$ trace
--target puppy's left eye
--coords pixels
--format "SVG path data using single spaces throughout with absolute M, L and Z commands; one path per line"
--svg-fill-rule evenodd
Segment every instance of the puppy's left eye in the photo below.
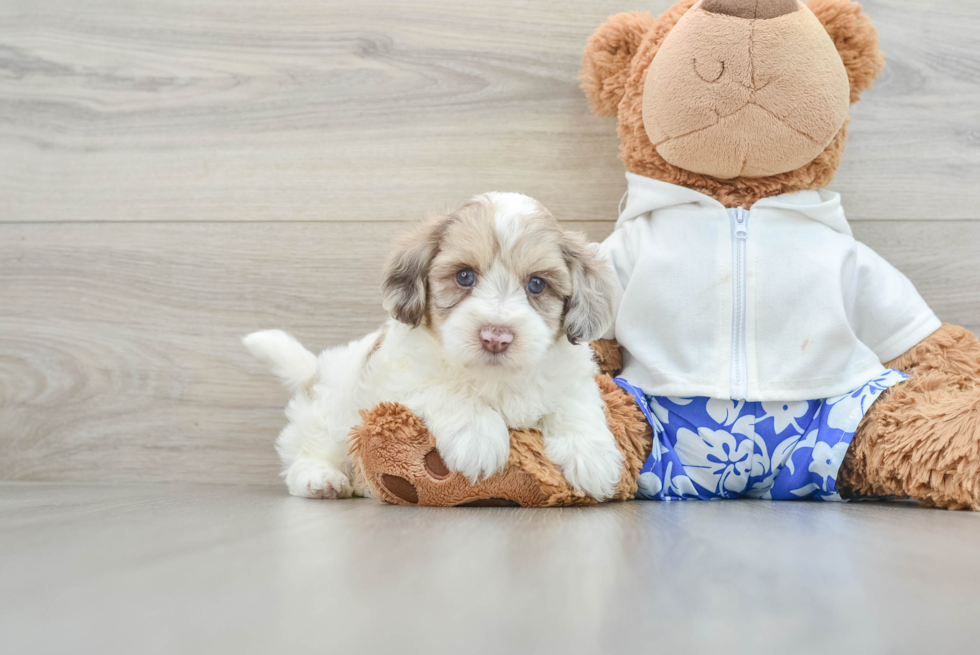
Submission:
M 531 277 L 526 287 L 527 291 L 532 294 L 537 295 L 544 291 L 547 285 L 544 279 L 534 276 L 536 277 Z

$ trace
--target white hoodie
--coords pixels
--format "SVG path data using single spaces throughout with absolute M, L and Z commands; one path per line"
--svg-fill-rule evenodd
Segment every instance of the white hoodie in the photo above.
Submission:
M 628 200 L 614 231 L 599 248 L 612 264 L 619 282 L 614 325 L 606 337 L 615 337 L 624 348 L 623 378 L 652 395 L 746 399 L 750 401 L 816 400 L 849 393 L 885 371 L 882 363 L 898 357 L 942 325 L 908 279 L 869 248 L 853 238 L 836 192 L 804 191 L 761 199 L 749 209 L 727 209 L 713 198 L 691 189 L 628 173 Z

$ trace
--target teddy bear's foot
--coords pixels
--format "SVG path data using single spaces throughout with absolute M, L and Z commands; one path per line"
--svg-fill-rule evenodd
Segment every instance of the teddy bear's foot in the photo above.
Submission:
M 351 457 L 367 488 L 380 499 L 391 504 L 433 506 L 504 506 L 545 507 L 595 504 L 595 499 L 575 491 L 563 476 L 560 468 L 546 456 L 542 434 L 536 430 L 510 430 L 510 457 L 503 471 L 473 484 L 460 474 L 451 472 L 436 449 L 435 441 L 420 418 L 406 407 L 395 403 L 382 403 L 369 411 L 362 412 L 362 423 L 353 429 L 349 443 Z M 624 499 L 632 497 L 636 490 L 639 471 L 652 446 L 651 428 L 633 399 L 608 377 L 598 375 L 597 382 L 606 405 L 607 424 L 623 457 L 621 476 L 613 498 Z
M 556 504 L 587 504 L 594 501 L 584 496 L 574 494 L 562 477 L 558 467 L 544 459 L 540 433 L 524 430 L 511 430 L 511 457 L 504 471 L 472 484 L 461 473 L 452 473 L 436 448 L 434 439 L 420 419 L 406 407 L 395 403 L 382 403 L 372 410 L 362 413 L 363 423 L 354 429 L 350 443 L 351 455 L 366 484 L 377 497 L 390 504 L 433 506 L 514 506 L 535 507 Z
M 948 324 L 890 365 L 913 375 L 909 380 L 886 391 L 871 408 L 856 433 L 838 476 L 838 486 L 843 497 L 864 495 L 910 497 L 928 506 L 980 510 L 980 341 L 966 330 Z

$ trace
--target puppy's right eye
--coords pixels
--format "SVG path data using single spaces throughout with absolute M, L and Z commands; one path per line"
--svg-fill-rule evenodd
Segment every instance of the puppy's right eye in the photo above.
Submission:
M 536 276 L 531 278 L 526 286 L 527 291 L 532 294 L 537 295 L 543 292 L 547 285 L 544 279 Z
M 474 272 L 469 269 L 465 269 L 456 273 L 455 279 L 458 284 L 463 287 L 470 287 L 474 285 L 476 280 Z

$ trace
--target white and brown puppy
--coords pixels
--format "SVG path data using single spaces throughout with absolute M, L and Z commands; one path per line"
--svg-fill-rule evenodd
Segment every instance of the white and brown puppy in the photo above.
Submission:
M 402 402 L 425 420 L 448 467 L 474 481 L 501 471 L 509 457 L 509 427 L 534 427 L 542 430 L 546 452 L 577 490 L 603 500 L 614 494 L 623 461 L 605 421 L 601 398 L 593 376 L 597 371 L 588 342 L 602 335 L 612 320 L 612 273 L 580 234 L 563 231 L 553 216 L 534 199 L 515 193 L 488 193 L 474 197 L 457 211 L 422 222 L 395 250 L 386 264 L 382 289 L 384 305 L 393 318 L 379 330 L 345 346 L 328 349 L 317 358 L 286 333 L 276 330 L 253 333 L 243 340 L 248 349 L 288 383 L 295 393 L 286 410 L 289 421 L 276 442 L 290 493 L 303 497 L 339 498 L 365 494 L 347 456 L 347 434 L 360 420 L 358 412 L 384 401 Z

